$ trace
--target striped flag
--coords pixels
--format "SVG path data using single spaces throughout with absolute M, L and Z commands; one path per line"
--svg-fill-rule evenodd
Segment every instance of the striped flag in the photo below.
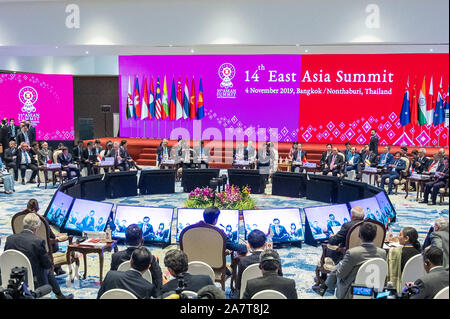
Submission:
M 144 81 L 144 85 L 143 92 L 142 103 L 141 120 L 143 120 L 147 118 L 151 118 L 151 116 L 149 116 L 149 101 L 147 85 L 147 80 L 145 76 Z
M 419 93 L 419 98 L 418 103 L 419 107 L 418 112 L 418 122 L 420 126 L 427 124 L 427 113 L 426 100 L 425 96 L 426 94 L 426 90 L 425 85 L 426 87 L 425 80 L 425 76 L 422 83 L 422 87 Z
M 189 117 L 189 93 L 188 84 L 188 80 L 186 77 L 186 80 L 184 90 L 183 107 L 183 117 L 184 119 L 188 119 Z
M 176 116 L 176 102 L 175 104 L 176 99 L 175 86 L 174 78 L 173 76 L 172 88 L 171 92 L 170 105 L 169 110 L 170 108 L 170 115 L 169 117 L 171 121 L 175 120 Z
M 445 118 L 444 125 L 445 127 L 449 127 L 449 88 L 450 86 L 448 86 L 448 89 L 446 95 L 444 97 L 444 108 Z
M 156 119 L 161 119 L 162 115 L 162 111 L 161 96 L 160 86 L 159 81 L 159 77 L 157 78 L 156 95 L 156 114 Z
M 136 81 L 135 85 L 134 98 L 135 116 L 135 118 L 140 118 L 141 114 L 141 108 L 139 88 L 138 76 L 136 76 Z
M 199 94 L 198 101 L 197 115 L 197 119 L 200 120 L 204 117 L 204 107 L 203 94 L 202 79 L 200 78 Z
M 181 81 L 181 77 L 179 77 L 177 88 L 176 105 L 176 120 L 178 120 L 182 118 L 183 116 L 182 95 L 182 90 Z
M 161 119 L 163 120 L 169 117 L 169 109 L 168 98 L 166 80 L 166 75 L 164 78 L 163 90 L 162 97 L 162 112 Z
M 134 112 L 133 101 L 131 87 L 131 79 L 129 75 L 128 88 L 128 90 L 126 108 L 126 118 L 129 119 L 132 117 L 135 117 Z
M 405 126 L 411 122 L 410 106 L 409 93 L 409 76 L 408 78 L 406 88 L 404 95 L 402 107 L 400 117 L 400 122 L 401 126 Z
M 155 102 L 153 86 L 153 80 L 151 76 L 149 91 L 149 119 L 151 119 L 155 117 L 156 116 L 155 111 Z
M 427 119 L 427 124 L 429 125 L 433 124 L 433 118 L 434 112 L 433 105 L 435 104 L 433 100 L 433 77 L 431 77 L 429 91 L 427 98 L 427 103 L 426 107 L 427 111 L 426 115 Z
M 190 119 L 195 119 L 196 117 L 196 102 L 195 89 L 194 76 L 193 78 L 191 88 L 191 90 L 189 106 Z
M 442 76 L 441 79 L 438 93 L 436 103 L 434 110 L 434 114 L 433 123 L 434 126 L 437 126 L 445 122 L 445 113 L 443 99 Z

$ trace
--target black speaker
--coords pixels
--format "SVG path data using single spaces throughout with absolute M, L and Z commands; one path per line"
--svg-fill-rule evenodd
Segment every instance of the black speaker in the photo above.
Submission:
M 306 195 L 307 199 L 312 200 L 328 203 L 335 203 L 337 198 L 338 177 L 318 175 L 309 174 L 307 179 L 306 188 Z
M 81 198 L 89 200 L 102 201 L 106 199 L 105 181 L 103 180 L 104 174 L 96 174 L 98 175 L 93 175 L 82 177 L 81 176 L 78 182 L 81 187 Z
M 246 186 L 250 187 L 251 193 L 256 194 L 260 194 L 264 193 L 266 185 L 264 176 L 260 174 L 259 170 L 235 169 L 228 169 L 228 176 L 229 184 L 239 187 L 241 189 Z
M 343 180 L 338 185 L 337 192 L 337 196 L 336 203 L 346 203 L 364 198 L 365 190 L 367 184 L 365 183 L 349 180 Z
M 184 192 L 190 192 L 198 187 L 209 187 L 209 183 L 212 178 L 217 178 L 219 175 L 220 169 L 183 169 L 182 174 L 182 184 Z
M 154 194 L 167 194 L 175 192 L 175 184 L 176 170 L 157 169 L 159 170 L 142 170 L 139 179 L 139 191 L 141 195 Z
M 137 195 L 137 171 L 124 171 L 122 172 L 118 172 L 106 173 L 105 177 L 106 197 L 109 198 L 128 197 Z
M 297 198 L 306 196 L 306 183 L 307 175 L 304 173 L 278 172 L 275 172 L 272 176 L 272 195 L 285 196 L 293 197 Z

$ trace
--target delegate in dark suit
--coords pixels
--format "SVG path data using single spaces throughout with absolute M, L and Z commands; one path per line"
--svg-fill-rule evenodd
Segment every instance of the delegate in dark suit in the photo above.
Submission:
M 171 152 L 171 147 L 167 146 L 162 146 L 161 144 L 157 149 L 158 162 L 161 163 L 161 162 L 164 157 L 169 158 L 170 158 Z
M 158 297 L 157 291 L 154 285 L 142 277 L 142 274 L 138 271 L 134 269 L 129 270 L 124 272 L 120 271 L 114 271 L 112 270 L 107 273 L 98 292 L 97 299 L 98 299 L 107 291 L 113 289 L 123 289 L 128 291 L 135 295 L 139 299 L 154 297 Z
M 328 157 L 333 153 L 326 151 L 324 153 L 323 151 L 320 161 L 320 169 L 323 170 L 328 160 Z
M 346 240 L 348 232 L 354 225 L 361 221 L 362 220 L 357 220 L 355 219 L 343 224 L 340 229 L 335 235 L 330 237 L 327 243 L 334 246 L 345 247 L 346 243 Z M 336 251 L 330 250 L 330 253 L 328 257 L 332 258 L 335 264 L 336 264 L 343 258 L 342 254 Z
M 332 172 L 332 175 L 335 176 L 339 173 L 342 167 L 343 164 L 344 166 L 344 161 L 341 155 L 339 154 L 331 154 L 328 158 L 326 163 L 328 166 L 324 168 L 323 173 L 323 175 L 327 175 L 330 172 Z
M 425 156 L 421 156 L 423 157 L 418 157 L 418 158 L 413 160 L 412 166 L 414 171 L 419 174 L 421 174 L 424 172 L 426 172 L 429 166 L 433 161 L 433 160 Z
M 247 281 L 247 285 L 243 295 L 243 299 L 250 299 L 257 293 L 264 290 L 274 290 L 279 292 L 286 296 L 287 299 L 296 299 L 298 298 L 294 280 L 279 276 L 276 271 L 267 271 L 260 277 L 252 279 Z
M 336 296 L 339 299 L 351 299 L 351 284 L 355 281 L 357 273 L 361 265 L 366 261 L 373 258 L 379 258 L 386 259 L 386 251 L 373 245 L 373 243 L 365 243 L 360 246 L 355 247 L 348 250 L 347 251 L 342 261 L 337 265 L 335 274 L 337 279 Z
M 377 166 L 384 168 L 387 168 L 388 165 L 393 163 L 394 157 L 391 153 L 383 153 L 381 154 L 380 154 Z
M 3 147 L 3 153 L 9 146 L 9 139 L 10 141 L 9 135 L 9 131 L 8 126 L 5 125 L 0 127 L 0 143 Z
M 384 189 L 385 182 L 387 178 L 389 178 L 388 189 L 388 194 L 392 194 L 392 188 L 394 184 L 394 180 L 399 178 L 402 170 L 406 169 L 406 163 L 404 160 L 395 158 L 393 161 L 390 165 L 394 165 L 394 167 L 387 167 L 387 173 L 381 176 L 381 179 L 380 188 Z
M 129 165 L 126 159 L 126 155 L 123 149 L 121 148 L 120 147 L 117 151 L 116 149 L 111 150 L 110 157 L 114 157 L 114 166 L 115 168 L 120 170 L 121 171 L 129 171 Z M 121 160 L 118 159 L 119 155 L 121 158 Z
M 214 285 L 214 284 L 210 277 L 206 275 L 193 275 L 188 273 L 184 273 L 184 282 L 186 286 L 185 289 L 186 290 L 197 292 L 202 288 L 208 285 Z M 161 290 L 161 294 L 163 294 L 170 291 L 175 291 L 178 287 L 178 279 L 173 279 L 164 285 Z
M 437 204 L 436 203 L 437 195 L 439 191 L 439 189 L 444 187 L 448 185 L 449 177 L 449 170 L 448 166 L 446 167 L 441 167 L 443 166 L 439 167 L 435 174 L 434 179 L 434 180 L 425 184 L 424 198 L 423 203 L 427 203 L 428 201 L 429 194 L 431 193 L 431 200 L 433 205 Z
M 235 286 L 236 288 L 235 296 L 238 300 L 240 295 L 240 293 L 239 292 L 241 288 L 242 275 L 245 269 L 249 266 L 255 264 L 259 264 L 261 251 L 254 251 L 252 254 L 245 256 L 239 258 L 239 261 L 237 271 L 237 277 Z M 283 276 L 281 265 L 280 264 L 280 268 L 278 270 L 278 274 L 279 276 Z
M 8 132 L 9 140 L 13 140 L 15 141 L 19 132 L 19 126 L 12 124 L 8 125 Z
M 245 148 L 236 149 L 233 149 L 233 160 L 235 161 L 239 160 L 248 161 L 248 150 Z M 238 154 L 240 158 L 237 158 Z
M 411 299 L 432 299 L 438 292 L 444 288 L 449 286 L 449 271 L 444 269 L 442 266 L 436 266 L 430 270 L 428 274 L 421 278 L 415 281 L 414 284 L 418 287 L 419 291 L 418 293 L 411 296 Z
M 375 153 L 376 154 L 378 154 L 378 146 L 379 140 L 377 136 L 375 134 L 373 137 L 372 135 L 369 144 L 369 150 Z
M 60 153 L 57 157 L 58 163 L 60 163 L 65 171 L 67 171 L 67 174 L 69 177 L 73 175 L 70 173 L 74 172 L 78 178 L 79 176 L 80 178 L 80 172 L 77 168 L 68 166 L 69 164 L 73 164 L 72 155 L 68 153 L 69 154 Z
M 74 147 L 72 152 L 73 158 L 74 161 L 79 162 L 80 162 L 84 148 L 79 146 L 75 147 Z
M 350 171 L 354 170 L 357 171 L 359 164 L 361 159 L 359 154 L 357 153 L 351 154 L 353 153 L 348 153 L 346 159 L 347 165 L 345 169 L 347 172 Z
M 86 168 L 87 166 L 88 173 L 88 175 L 97 174 L 98 174 L 98 168 L 93 166 L 96 161 L 97 163 L 97 156 L 98 154 L 96 153 L 94 148 L 90 149 L 89 148 L 85 148 L 82 153 L 81 162 Z
M 18 133 L 16 140 L 17 145 L 21 146 L 19 145 L 23 142 L 24 142 L 28 144 L 31 145 L 35 140 L 30 132 L 26 132 L 20 131 L 22 132 Z M 28 140 L 28 143 L 27 142 Z
M 48 149 L 46 150 L 43 149 L 38 152 L 38 159 L 39 165 L 44 165 L 48 163 L 48 161 L 53 162 L 53 153 L 52 151 Z
M 303 150 L 297 150 L 293 152 L 293 156 L 292 160 L 293 164 L 292 163 L 291 170 L 293 172 L 295 172 L 297 169 L 299 172 L 303 172 L 303 168 L 299 165 L 293 163 L 295 162 L 302 162 L 306 161 L 307 156 L 307 152 Z
M 22 180 L 24 180 L 26 171 L 26 169 L 30 169 L 32 170 L 32 174 L 30 178 L 30 180 L 34 180 L 38 172 L 37 161 L 32 155 L 29 151 L 25 151 L 21 149 L 18 149 L 18 151 L 16 161 L 16 166 L 20 169 L 21 175 Z
M 4 160 L 5 164 L 8 169 L 12 168 L 14 171 L 14 178 L 16 182 L 18 179 L 18 168 L 16 160 L 14 157 L 15 155 L 16 157 L 18 153 L 18 149 L 16 148 L 9 148 L 4 151 Z

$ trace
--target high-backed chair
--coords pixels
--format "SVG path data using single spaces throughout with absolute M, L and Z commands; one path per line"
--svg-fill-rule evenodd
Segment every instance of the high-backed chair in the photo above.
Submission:
M 131 268 L 130 265 L 130 261 L 126 261 L 122 263 L 118 266 L 117 272 L 118 271 L 123 271 L 123 272 L 127 271 Z M 143 278 L 150 282 L 150 283 L 154 283 L 152 281 L 152 278 L 150 270 L 148 270 L 143 274 Z
M 220 282 L 224 291 L 225 291 L 226 268 L 226 236 L 213 226 L 205 223 L 199 223 L 186 227 L 180 234 L 180 249 L 186 253 L 188 257 L 188 261 L 202 261 L 209 265 L 215 271 L 215 282 Z
M 448 286 L 446 287 L 441 290 L 435 295 L 433 299 L 449 299 L 449 288 Z
M 388 266 L 385 260 L 381 258 L 374 258 L 368 260 L 362 264 L 358 270 L 354 283 L 356 285 L 373 288 L 380 290 L 384 287 L 384 285 L 388 271 Z M 362 296 L 354 295 L 352 299 L 369 299 L 372 297 L 366 296 Z
M 394 180 L 395 194 L 397 194 L 399 185 L 405 185 L 406 188 L 407 178 L 409 176 L 410 160 L 408 157 L 401 157 L 401 159 L 405 161 L 406 165 L 405 164 L 405 169 L 401 171 L 399 178 L 398 178 Z
M 287 297 L 283 294 L 280 292 L 273 290 L 263 290 L 253 295 L 251 299 L 287 299 Z
M 1 279 L 3 287 L 6 288 L 7 285 L 10 278 L 11 270 L 15 267 L 25 267 L 27 270 L 27 280 L 28 280 L 27 284 L 29 290 L 34 290 L 35 288 L 34 284 L 32 267 L 30 262 L 27 256 L 21 252 L 13 249 L 4 251 L 0 256 Z
M 68 241 L 69 246 L 72 242 L 74 236 L 62 236 L 55 239 L 50 239 L 50 227 L 47 221 L 41 215 L 37 214 L 41 221 L 41 226 L 37 229 L 36 235 L 45 241 L 46 250 L 52 263 L 54 267 L 56 267 L 64 265 L 68 265 L 70 278 L 72 275 L 72 268 L 69 264 L 69 261 L 75 262 L 78 267 L 79 265 L 79 259 L 72 252 L 72 256 L 62 252 L 53 252 L 53 245 L 57 242 L 61 242 Z M 23 221 L 24 217 L 28 214 L 25 210 L 14 215 L 11 222 L 12 229 L 14 234 L 19 233 L 23 231 Z
M 134 294 L 126 290 L 122 289 L 111 289 L 102 294 L 102 296 L 100 296 L 100 299 L 138 299 Z
M 406 263 L 403 270 L 401 280 L 401 287 L 405 287 L 406 282 L 414 282 L 418 279 L 422 277 L 426 274 L 424 267 L 422 254 L 417 254 L 409 259 Z
M 385 226 L 379 222 L 371 219 L 367 219 L 356 224 L 350 228 L 347 234 L 346 243 L 346 250 L 355 247 L 360 246 L 362 242 L 359 236 L 359 229 L 362 223 L 366 221 L 369 221 L 377 226 L 377 231 L 376 236 L 373 242 L 376 247 L 382 248 L 385 240 L 386 232 Z
M 188 272 L 193 275 L 208 275 L 214 283 L 215 279 L 215 273 L 213 269 L 207 264 L 201 261 L 192 261 L 188 263 Z
M 263 276 L 262 275 L 261 269 L 259 268 L 259 264 L 252 264 L 245 269 L 242 274 L 241 281 L 240 295 L 240 299 L 242 299 L 248 280 L 250 280 L 256 278 Z

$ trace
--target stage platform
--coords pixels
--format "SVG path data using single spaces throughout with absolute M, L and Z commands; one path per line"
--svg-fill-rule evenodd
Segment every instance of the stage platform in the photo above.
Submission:
M 114 142 L 119 142 L 122 140 L 127 140 L 129 153 L 138 165 L 151 166 L 156 166 L 156 151 L 162 140 L 162 139 L 125 138 L 116 137 L 114 138 L 99 138 L 104 149 L 107 141 L 110 140 Z M 307 158 L 309 162 L 319 164 L 322 153 L 326 148 L 326 143 L 303 143 L 303 148 L 307 153 Z M 231 150 L 226 153 L 224 152 L 225 142 L 223 142 L 222 151 L 220 157 L 212 154 L 210 162 L 210 168 L 219 168 L 226 169 L 232 167 L 232 159 L 233 151 Z M 278 142 L 278 152 L 283 161 L 284 162 L 289 153 L 292 143 L 293 142 Z M 427 156 L 431 157 L 434 153 L 438 152 L 439 148 L 433 147 L 424 147 L 427 151 Z M 339 144 L 333 144 L 333 146 L 337 147 L 340 151 L 345 150 L 345 145 L 341 143 Z M 414 149 L 419 149 L 419 146 L 408 146 L 408 156 L 412 157 L 410 152 Z M 395 146 L 391 146 L 391 153 L 394 153 L 400 150 L 400 146 Z M 379 154 L 383 153 L 384 145 L 378 145 Z M 178 142 L 175 140 L 169 140 L 169 147 L 174 145 Z M 358 152 L 362 149 L 362 145 L 355 145 Z M 205 140 L 205 146 L 208 147 L 209 142 L 211 141 Z M 236 147 L 236 142 L 233 142 L 233 147 Z M 446 154 L 450 153 L 446 147 Z M 191 146 L 193 145 L 193 141 L 191 139 Z M 88 139 L 84 142 L 87 143 Z

